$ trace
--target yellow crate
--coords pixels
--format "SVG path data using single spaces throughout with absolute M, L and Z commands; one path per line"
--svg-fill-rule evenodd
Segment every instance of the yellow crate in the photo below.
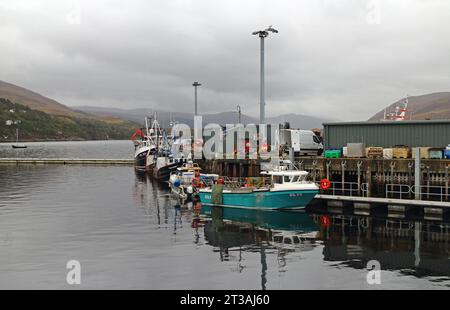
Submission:
M 411 148 L 407 147 L 395 147 L 391 150 L 393 150 L 392 154 L 393 158 L 411 158 Z
M 419 147 L 420 151 L 420 158 L 427 159 L 431 158 L 430 157 L 429 152 L 431 148 L 429 147 Z M 412 151 L 412 158 L 415 158 L 416 148 L 413 148 Z

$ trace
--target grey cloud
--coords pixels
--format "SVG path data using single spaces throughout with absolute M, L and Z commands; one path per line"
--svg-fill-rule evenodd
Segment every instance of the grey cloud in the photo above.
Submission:
M 95 105 L 128 108 L 145 107 L 188 112 L 192 110 L 193 93 L 192 82 L 198 79 L 203 85 L 199 91 L 200 108 L 206 112 L 233 111 L 238 103 L 245 113 L 258 115 L 259 75 L 259 40 L 250 33 L 271 23 L 281 32 L 269 37 L 266 42 L 267 109 L 269 114 L 300 113 L 337 118 L 345 120 L 364 119 L 407 93 L 413 95 L 437 91 L 448 91 L 450 61 L 448 57 L 450 28 L 450 4 L 446 1 L 395 0 L 375 1 L 348 0 L 223 1 L 202 0 L 186 1 L 79 1 L 81 24 L 69 24 L 67 19 L 70 1 L 23 1 L 11 0 L 0 3 L 0 46 L 3 55 L 0 61 L 0 79 L 26 87 L 70 105 Z M 372 3 L 378 4 L 380 24 L 368 24 L 367 19 Z

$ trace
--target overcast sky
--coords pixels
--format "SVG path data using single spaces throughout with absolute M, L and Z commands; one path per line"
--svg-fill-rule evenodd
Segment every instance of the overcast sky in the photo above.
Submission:
M 450 1 L 446 0 L 292 0 L 288 1 L 214 0 L 167 0 L 153 1 L 115 0 L 43 1 L 0 0 L 0 79 L 33 90 L 70 106 L 84 105 L 127 108 L 144 107 L 193 112 L 193 82 L 197 80 L 203 84 L 199 90 L 199 108 L 203 113 L 235 110 L 238 103 L 246 114 L 259 115 L 259 39 L 252 32 L 272 25 L 280 31 L 266 39 L 266 92 L 267 114 L 272 116 L 289 113 L 300 113 L 344 120 L 364 120 L 382 108 L 407 94 L 414 95 L 450 90 Z

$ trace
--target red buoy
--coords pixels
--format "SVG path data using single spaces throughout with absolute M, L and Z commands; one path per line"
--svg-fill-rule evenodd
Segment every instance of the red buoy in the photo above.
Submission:
M 323 215 L 321 216 L 320 217 L 320 223 L 321 227 L 325 228 L 329 228 L 331 224 L 331 220 L 329 216 Z
M 323 190 L 327 190 L 330 186 L 331 184 L 329 180 L 325 178 L 321 180 L 320 183 L 320 188 Z
M 196 177 L 197 178 L 193 178 L 192 181 L 192 185 L 195 189 L 196 188 L 200 185 L 200 179 Z

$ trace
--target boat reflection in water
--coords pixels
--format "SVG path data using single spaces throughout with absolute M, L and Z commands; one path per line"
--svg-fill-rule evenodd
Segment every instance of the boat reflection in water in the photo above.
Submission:
M 262 288 L 266 286 L 266 276 L 268 257 L 276 254 L 279 267 L 286 267 L 283 271 L 287 271 L 286 262 L 293 264 L 299 263 L 302 258 L 297 255 L 289 258 L 290 255 L 312 250 L 316 247 L 321 247 L 322 261 L 331 263 L 336 269 L 348 268 L 366 271 L 369 262 L 375 260 L 379 262 L 382 270 L 392 272 L 405 277 L 425 278 L 434 284 L 442 287 L 450 287 L 450 223 L 424 221 L 420 222 L 406 219 L 378 218 L 350 215 L 317 214 L 291 211 L 258 211 L 229 208 L 202 207 L 202 213 L 210 217 L 205 223 L 204 230 L 205 240 L 219 252 L 221 260 L 228 260 L 232 251 L 239 251 L 238 262 L 242 261 L 243 252 L 261 252 Z M 409 280 L 405 279 L 405 287 L 409 286 Z M 307 260 L 302 262 L 308 264 Z
M 327 213 L 326 208 L 311 208 L 304 211 L 272 211 L 201 206 L 190 204 L 184 205 L 177 202 L 166 188 L 144 175 L 136 178 L 134 196 L 138 206 L 143 209 L 151 227 L 165 228 L 152 233 L 148 239 L 163 247 L 162 239 L 170 243 L 171 254 L 177 256 L 181 251 L 187 258 L 185 263 L 190 264 L 201 258 L 205 270 L 213 272 L 220 270 L 226 273 L 219 276 L 231 282 L 243 280 L 241 287 L 280 288 L 296 289 L 301 288 L 374 288 L 365 282 L 369 261 L 378 260 L 382 271 L 382 288 L 450 288 L 450 224 L 442 221 L 427 221 L 414 218 L 390 218 L 386 215 L 367 216 Z M 164 232 L 174 237 L 165 239 Z M 187 243 L 177 243 L 180 239 Z
M 314 222 L 311 216 L 303 211 L 278 211 L 242 209 L 202 206 L 201 214 L 208 217 L 204 224 L 204 238 L 209 245 L 215 247 L 215 251 L 219 253 L 220 261 L 230 260 L 230 252 L 236 251 L 238 255 L 237 259 L 238 263 L 237 271 L 241 272 L 246 267 L 242 264 L 244 252 L 259 252 L 261 264 L 261 288 L 266 290 L 267 278 L 267 255 L 276 254 L 278 268 L 285 268 L 287 253 L 309 251 L 315 247 L 316 237 L 318 233 L 318 227 Z
M 382 270 L 398 271 L 404 275 L 413 275 L 420 278 L 429 277 L 434 282 L 440 282 L 450 288 L 450 224 L 437 221 L 417 221 L 383 218 L 377 218 L 339 215 L 330 217 L 329 227 L 321 229 L 320 237 L 324 242 L 323 258 L 325 261 L 338 262 L 339 265 L 359 269 L 365 268 L 370 260 L 377 260 L 380 264 Z M 318 219 L 319 215 L 314 217 Z
M 302 244 L 302 241 L 309 240 L 314 241 L 318 232 L 319 228 L 314 222 L 311 216 L 303 211 L 272 211 L 215 207 L 202 206 L 201 211 L 202 214 L 210 216 L 211 220 L 205 226 L 205 238 L 213 237 L 209 233 L 224 231 L 227 232 L 230 227 L 232 232 L 237 226 L 239 230 L 250 230 L 259 235 L 258 241 L 268 241 L 283 245 L 291 245 Z

